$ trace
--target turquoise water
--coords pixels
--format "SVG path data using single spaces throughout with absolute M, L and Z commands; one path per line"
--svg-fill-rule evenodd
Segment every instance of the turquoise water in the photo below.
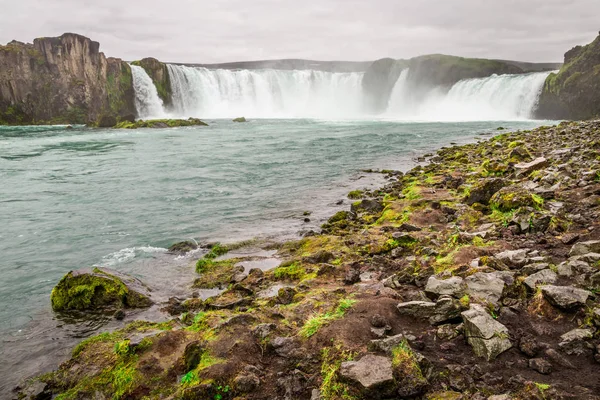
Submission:
M 54 127 L 0 127 L 0 333 L 5 337 L 19 337 L 44 316 L 50 316 L 49 295 L 53 286 L 69 270 L 92 265 L 110 266 L 149 279 L 155 272 L 151 263 L 158 258 L 165 262 L 164 248 L 176 241 L 188 239 L 232 241 L 261 235 L 282 238 L 294 235 L 303 229 L 313 229 L 340 206 L 335 205 L 349 191 L 376 182 L 359 170 L 371 168 L 407 169 L 412 157 L 454 142 L 472 141 L 481 134 L 496 134 L 495 127 L 532 128 L 542 122 L 416 123 L 377 121 L 255 120 L 243 125 L 216 119 L 207 127 L 164 129 L 112 130 Z M 314 211 L 312 223 L 304 224 L 302 214 L 306 210 Z M 12 340 L 13 347 L 21 342 Z

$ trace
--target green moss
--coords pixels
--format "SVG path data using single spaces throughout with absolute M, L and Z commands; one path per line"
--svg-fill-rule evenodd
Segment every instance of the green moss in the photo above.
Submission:
M 355 355 L 354 353 L 343 349 L 340 344 L 333 347 L 324 348 L 321 352 L 321 377 L 322 381 L 320 387 L 320 395 L 322 400 L 353 400 L 357 398 L 350 394 L 350 390 L 347 384 L 343 383 L 339 378 L 338 372 L 342 362 L 354 360 Z
M 362 190 L 355 190 L 348 193 L 348 198 L 351 199 L 360 199 L 363 197 L 364 193 Z
M 195 118 L 190 118 L 186 120 L 184 119 L 165 119 L 149 120 L 145 121 L 143 120 L 139 120 L 134 122 L 124 121 L 118 123 L 113 127 L 116 129 L 127 129 L 150 128 L 162 128 L 167 127 L 171 128 L 176 127 L 201 126 L 207 126 L 207 124 L 199 119 Z
M 298 332 L 301 337 L 309 338 L 318 332 L 321 327 L 335 320 L 342 318 L 345 314 L 356 302 L 356 300 L 350 299 L 342 299 L 338 304 L 335 310 L 331 312 L 316 314 L 309 318 Z
M 202 258 L 196 262 L 196 270 L 201 276 L 194 282 L 194 287 L 206 289 L 218 287 L 222 287 L 230 282 L 233 274 L 234 266 L 240 260 L 236 259 L 232 259 L 216 261 L 213 259 Z
M 51 302 L 53 310 L 57 311 L 76 310 L 83 310 L 102 306 L 112 304 L 123 306 L 127 305 L 127 298 L 129 291 L 125 284 L 115 277 L 107 275 L 103 276 L 97 276 L 102 272 L 96 268 L 93 274 L 85 274 L 74 277 L 72 272 L 68 273 L 57 285 L 52 291 L 51 296 Z
M 273 276 L 278 280 L 300 280 L 304 278 L 307 274 L 305 269 L 299 262 L 295 262 L 288 265 L 284 265 L 277 268 L 273 271 Z

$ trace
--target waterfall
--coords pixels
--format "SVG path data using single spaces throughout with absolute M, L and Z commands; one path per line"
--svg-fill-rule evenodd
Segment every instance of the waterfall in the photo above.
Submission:
M 172 65 L 168 65 L 173 97 L 174 113 L 181 117 L 228 118 L 242 116 L 257 118 L 326 118 L 355 117 L 361 113 L 362 73 L 337 73 L 307 70 L 237 70 L 209 69 Z
M 165 118 L 166 114 L 163 108 L 163 103 L 159 96 L 156 88 L 152 80 L 143 68 L 135 65 L 131 65 L 133 80 L 133 84 L 135 95 L 135 104 L 139 120 L 140 119 L 154 119 Z
M 452 86 L 447 92 L 440 88 L 434 88 L 427 93 L 418 101 L 410 98 L 415 88 L 410 85 L 410 72 L 406 69 L 399 78 L 394 88 L 386 116 L 393 118 L 416 120 L 439 121 L 514 120 L 531 119 L 549 72 L 514 75 L 495 75 L 485 78 L 462 80 Z

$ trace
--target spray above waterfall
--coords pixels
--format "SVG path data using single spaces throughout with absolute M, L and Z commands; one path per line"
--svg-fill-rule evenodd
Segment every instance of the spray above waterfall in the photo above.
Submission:
M 205 118 L 231 118 L 241 116 L 255 118 L 373 119 L 378 118 L 418 121 L 473 121 L 496 120 L 522 120 L 531 119 L 548 72 L 513 75 L 493 75 L 486 78 L 462 80 L 450 87 L 419 88 L 418 83 L 412 82 L 410 70 L 406 69 L 402 71 L 391 93 L 386 111 L 382 114 L 374 115 L 367 112 L 362 84 L 364 73 L 355 72 L 343 73 L 306 70 L 277 70 L 273 69 L 241 70 L 212 69 L 174 65 L 167 65 L 172 91 L 172 106 L 166 111 L 151 79 L 141 67 L 132 66 L 137 110 L 140 118 L 159 118 L 167 115 L 180 118 L 194 117 Z

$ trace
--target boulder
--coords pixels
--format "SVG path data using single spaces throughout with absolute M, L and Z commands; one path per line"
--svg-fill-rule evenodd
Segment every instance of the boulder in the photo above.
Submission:
M 559 344 L 560 349 L 569 355 L 575 355 L 579 356 L 584 355 L 591 355 L 594 347 L 590 341 L 593 337 L 593 331 L 590 329 L 575 329 L 562 335 Z
M 465 336 L 477 356 L 483 357 L 489 361 L 493 360 L 499 355 L 512 347 L 509 337 L 509 331 L 504 325 L 493 319 L 485 309 L 481 306 L 474 304 L 469 310 L 462 313 L 464 324 L 464 330 Z
M 547 285 L 541 288 L 544 296 L 549 302 L 558 307 L 563 309 L 568 310 L 580 307 L 586 304 L 587 300 L 591 293 L 588 291 L 569 286 L 561 286 Z
M 240 123 L 247 122 L 246 118 L 244 117 L 239 117 L 232 120 L 234 122 Z
M 492 207 L 504 212 L 512 211 L 521 207 L 537 207 L 541 206 L 538 198 L 528 190 L 521 186 L 517 185 L 512 185 L 514 186 L 505 187 L 494 194 L 490 200 L 490 204 Z
M 461 309 L 460 304 L 458 301 L 449 296 L 442 296 L 435 304 L 434 312 L 429 319 L 429 322 L 433 325 L 437 325 L 460 318 Z
M 385 353 L 391 356 L 393 348 L 399 345 L 405 340 L 405 336 L 401 334 L 384 339 L 372 340 L 368 346 L 369 351 L 380 351 Z
M 548 167 L 549 163 L 547 159 L 543 157 L 539 157 L 532 161 L 527 163 L 521 163 L 515 165 L 516 175 L 518 177 L 522 176 L 526 176 L 535 171 Z
M 169 247 L 168 252 L 173 253 L 180 254 L 184 254 L 189 252 L 190 251 L 197 249 L 198 247 L 197 243 L 195 243 L 191 241 L 182 241 L 184 242 L 179 242 L 174 244 Z
M 52 291 L 51 296 L 51 303 L 54 311 L 87 310 L 96 310 L 104 308 L 141 308 L 148 307 L 154 303 L 150 298 L 149 290 L 142 282 L 135 278 L 107 268 L 86 268 L 70 272 L 65 275 Z
M 430 297 L 435 298 L 444 295 L 448 295 L 456 297 L 460 297 L 460 295 L 464 290 L 464 283 L 462 278 L 455 276 L 448 279 L 440 279 L 434 276 L 431 276 L 428 281 L 426 286 L 425 291 Z
M 552 284 L 556 282 L 558 278 L 558 275 L 550 269 L 546 269 L 539 272 L 533 274 L 526 278 L 522 283 L 527 286 L 531 291 L 535 291 L 538 285 L 543 284 Z
M 284 287 L 279 289 L 276 301 L 280 304 L 287 305 L 292 303 L 294 301 L 294 297 L 297 293 L 297 290 L 291 287 Z
M 365 398 L 371 398 L 375 399 L 384 398 L 394 392 L 395 384 L 391 360 L 387 357 L 379 356 L 371 354 L 367 354 L 358 361 L 348 361 L 342 363 L 339 371 L 340 377 L 344 380 L 356 385 L 362 393 Z
M 493 195 L 505 186 L 507 182 L 502 179 L 496 178 L 486 179 L 479 182 L 471 188 L 469 194 L 465 199 L 465 204 L 472 205 L 478 203 L 487 205 Z
M 506 284 L 505 279 L 509 279 L 512 285 L 512 274 L 508 273 L 495 272 L 489 273 L 480 273 L 482 272 L 471 275 L 465 279 L 466 289 L 467 294 L 473 298 L 473 300 L 488 302 L 496 306 L 499 305 L 500 300 L 502 297 Z M 507 278 L 503 277 L 506 274 Z
M 581 256 L 590 253 L 600 253 L 600 241 L 593 240 L 595 241 L 589 241 L 576 243 L 571 249 L 569 255 L 572 257 L 577 256 Z

